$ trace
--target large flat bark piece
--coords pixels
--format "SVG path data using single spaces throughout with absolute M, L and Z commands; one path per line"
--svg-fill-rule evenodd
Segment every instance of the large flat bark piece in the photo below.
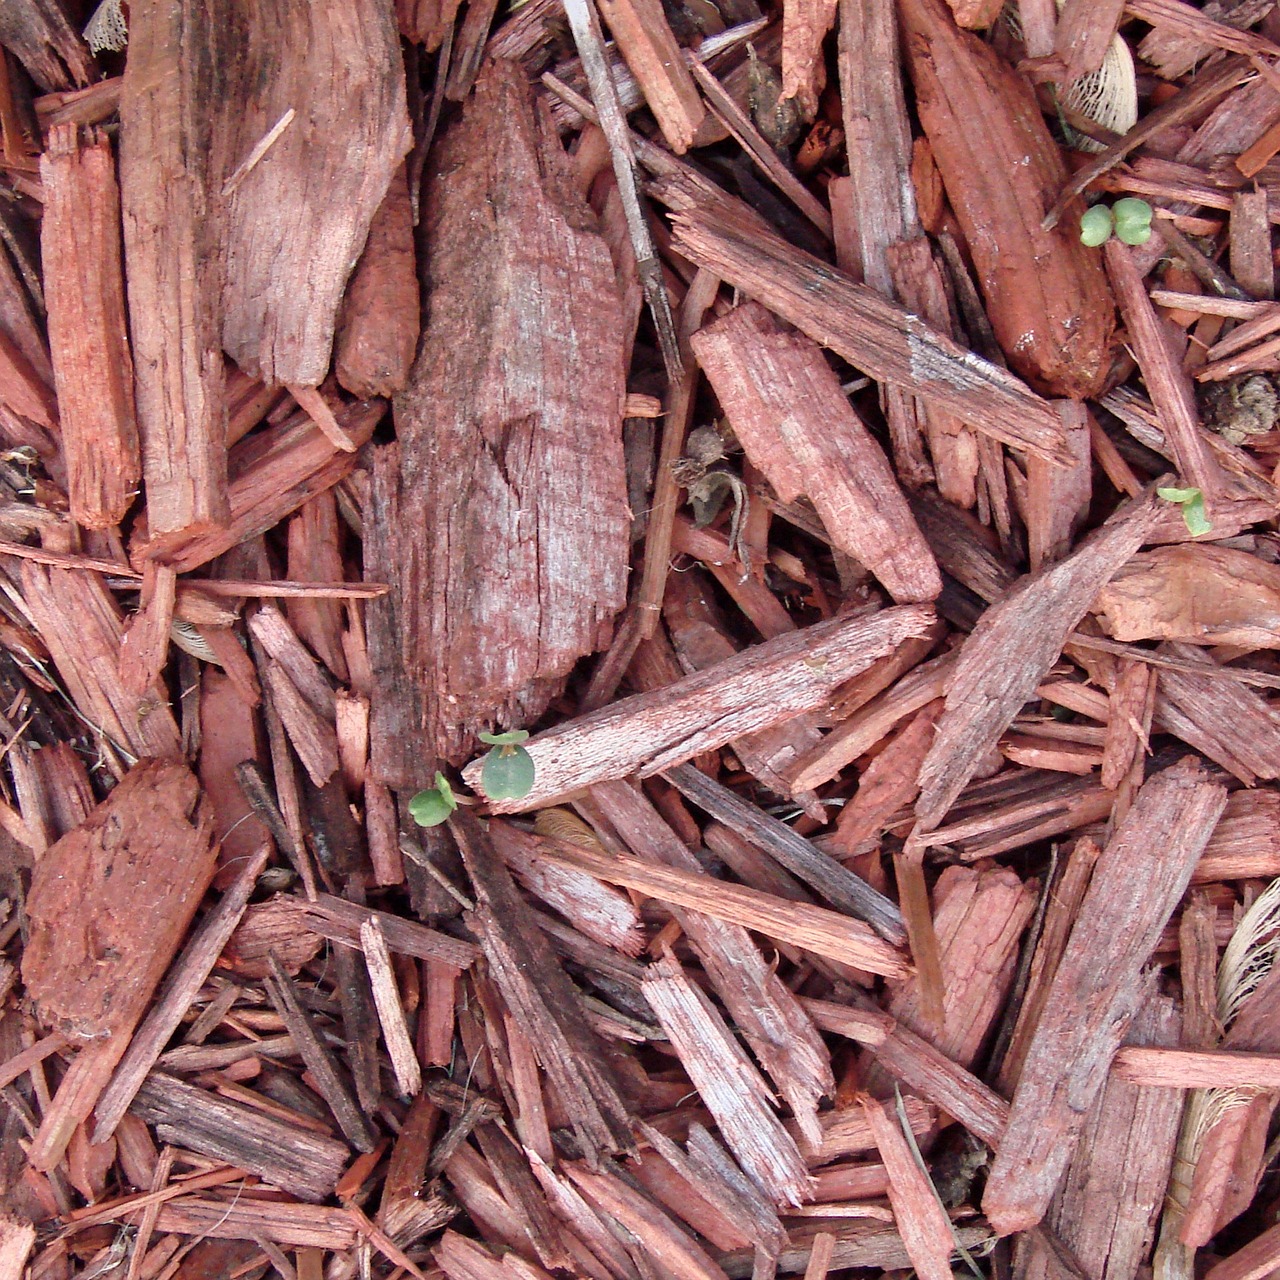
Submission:
M 1034 1226 L 1044 1216 L 1131 1020 L 1149 995 L 1151 974 L 1146 966 L 1225 805 L 1227 793 L 1191 755 L 1148 780 L 1098 860 L 1039 1019 L 1011 1105 L 1009 1122 L 986 1185 L 982 1207 L 998 1235 Z
M 224 187 L 223 231 L 226 262 L 222 342 L 240 368 L 267 383 L 316 386 L 326 377 L 342 293 L 364 246 L 373 219 L 412 140 L 406 108 L 405 80 L 394 14 L 386 0 L 257 0 L 251 5 L 236 1 L 241 32 L 241 96 L 226 104 L 233 141 Z M 253 159 L 269 138 L 271 144 L 256 164 Z
M 547 120 L 535 116 L 519 70 L 497 62 L 484 72 L 460 121 L 441 140 L 425 191 L 430 317 L 409 387 L 396 401 L 397 445 L 379 452 L 366 534 L 366 573 L 393 588 L 370 612 L 370 650 L 375 672 L 373 762 L 376 775 L 391 786 L 417 785 L 431 757 L 460 760 L 471 750 L 477 729 L 536 719 L 579 657 L 608 643 L 614 614 L 624 605 L 630 519 L 620 433 L 625 387 L 623 314 L 610 255 L 591 214 L 570 188 L 564 157 Z
M 209 105 L 233 98 L 234 60 L 226 43 L 232 16 L 230 0 L 139 0 L 130 10 L 130 41 L 120 105 L 120 179 L 130 319 L 149 526 L 153 533 L 220 526 L 227 521 L 226 380 L 220 345 L 222 270 L 215 188 L 222 180 L 228 139 Z
M 27 904 L 31 930 L 23 961 L 23 978 L 45 1021 L 77 1039 L 92 1040 L 136 1024 L 178 945 L 214 872 L 211 811 L 202 804 L 196 778 L 179 762 L 148 761 L 138 765 L 85 822 L 49 849 L 40 861 Z

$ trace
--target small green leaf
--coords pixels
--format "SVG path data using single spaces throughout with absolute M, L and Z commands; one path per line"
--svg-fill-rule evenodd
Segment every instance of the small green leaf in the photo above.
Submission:
M 1128 223 L 1133 224 L 1150 223 L 1153 216 L 1153 208 L 1147 201 L 1132 197 L 1126 197 L 1115 202 L 1111 209 L 1117 225 Z
M 1089 247 L 1101 246 L 1110 236 L 1113 228 L 1113 212 L 1105 205 L 1100 204 L 1090 208 L 1082 215 L 1080 223 L 1082 243 Z
M 527 730 L 520 729 L 507 731 L 502 733 L 491 734 L 482 732 L 477 735 L 481 742 L 494 746 L 506 746 L 517 745 L 526 741 L 530 736 Z
M 1153 209 L 1146 201 L 1135 198 L 1126 198 L 1116 202 L 1112 211 L 1114 216 L 1116 235 L 1123 242 L 1130 245 L 1142 245 L 1150 238 Z
M 1203 496 L 1197 491 L 1196 497 L 1182 505 L 1184 520 L 1189 533 L 1193 536 L 1198 536 L 1211 532 L 1213 526 L 1207 517 Z
M 498 746 L 486 756 L 482 769 L 481 784 L 486 795 L 492 800 L 518 800 L 529 794 L 533 787 L 535 775 L 535 763 L 527 750 L 517 745 Z
M 1140 246 L 1146 243 L 1151 238 L 1152 232 L 1150 225 L 1135 227 L 1117 228 L 1116 232 L 1117 238 L 1127 245 Z
M 451 813 L 458 805 L 447 780 L 442 773 L 436 772 L 434 786 L 415 794 L 408 803 L 409 812 L 418 826 L 427 827 L 439 825 L 446 821 Z
M 1212 531 L 1212 525 L 1207 516 L 1202 491 L 1198 488 L 1186 488 L 1162 487 L 1157 489 L 1157 496 L 1181 506 L 1185 524 L 1191 536 L 1200 536 Z

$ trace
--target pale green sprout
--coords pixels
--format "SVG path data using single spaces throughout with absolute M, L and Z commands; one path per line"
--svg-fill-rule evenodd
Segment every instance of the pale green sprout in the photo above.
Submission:
M 1188 532 L 1193 536 L 1199 536 L 1211 532 L 1212 525 L 1207 516 L 1202 491 L 1198 488 L 1159 487 L 1156 494 L 1161 498 L 1180 505 Z
M 1097 247 L 1105 243 L 1113 233 L 1124 243 L 1133 246 L 1145 244 L 1150 238 L 1153 209 L 1145 200 L 1129 197 L 1116 201 L 1112 208 L 1102 204 L 1092 206 L 1081 217 L 1081 242 L 1089 247 Z
M 1116 202 L 1112 209 L 1117 237 L 1124 243 L 1134 246 L 1145 244 L 1151 236 L 1152 206 L 1145 201 L 1135 198 L 1125 198 Z
M 432 827 L 444 823 L 457 806 L 457 801 L 447 780 L 441 772 L 436 772 L 434 785 L 414 795 L 408 803 L 408 809 L 415 822 L 421 827 Z
M 528 795 L 534 784 L 535 764 L 528 751 L 521 745 L 530 736 L 527 730 L 514 730 L 496 734 L 479 733 L 478 738 L 493 748 L 485 758 L 481 774 L 482 789 L 491 800 L 518 800 Z
M 1111 237 L 1113 226 L 1113 212 L 1105 205 L 1100 204 L 1091 207 L 1081 216 L 1081 242 L 1089 247 L 1098 247 Z

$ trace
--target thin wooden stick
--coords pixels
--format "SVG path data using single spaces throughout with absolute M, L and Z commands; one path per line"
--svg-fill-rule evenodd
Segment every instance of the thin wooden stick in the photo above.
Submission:
M 684 367 L 675 326 L 661 268 L 641 203 L 628 127 L 606 57 L 599 19 L 590 0 L 562 0 L 602 129 L 607 139 L 636 261 L 636 267 L 656 327 L 668 381 L 674 386 L 683 375 Z
M 733 136 L 757 165 L 820 232 L 830 242 L 833 237 L 832 217 L 828 211 L 781 162 L 772 148 L 712 73 L 696 58 L 690 63 L 693 76 L 703 90 L 713 110 Z
M 700 268 L 688 288 L 680 313 L 679 338 L 685 363 L 681 378 L 671 383 L 668 391 L 666 415 L 656 470 L 646 540 L 643 572 L 635 603 L 641 638 L 652 636 L 656 631 L 670 562 L 673 526 L 678 505 L 679 487 L 672 469 L 681 455 L 694 406 L 699 379 L 689 346 L 689 339 L 700 326 L 720 287 L 720 280 L 713 272 Z
M 272 854 L 269 842 L 248 860 L 174 963 L 162 994 L 134 1035 L 111 1080 L 99 1099 L 95 1111 L 95 1142 L 104 1142 L 114 1133 L 136 1093 L 180 1023 L 197 991 L 208 977 L 245 910 L 257 880 Z
M 403 1007 L 395 980 L 385 936 L 376 916 L 368 916 L 360 926 L 360 939 L 374 999 L 396 1080 L 402 1095 L 411 1098 L 421 1092 L 422 1082 L 421 1069 L 408 1030 Z

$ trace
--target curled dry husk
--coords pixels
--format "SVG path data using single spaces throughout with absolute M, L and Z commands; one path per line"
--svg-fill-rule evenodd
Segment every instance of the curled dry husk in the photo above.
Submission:
M 1110 41 L 1102 66 L 1069 84 L 1062 92 L 1062 104 L 1077 111 L 1116 135 L 1124 135 L 1135 125 L 1138 115 L 1136 73 L 1132 53 L 1123 37 L 1117 35 Z M 1078 150 L 1098 153 L 1104 150 L 1104 145 L 1082 135 L 1073 135 L 1073 146 Z
M 1076 398 L 1095 396 L 1103 389 L 1110 365 L 1116 309 L 1097 253 L 1079 243 L 1077 223 L 1084 206 L 1069 212 L 1057 228 L 1045 232 L 1040 224 L 1068 177 L 1061 155 L 1046 126 L 1029 85 L 977 36 L 959 29 L 941 0 L 904 0 L 900 7 L 906 36 L 906 54 L 916 92 L 919 113 L 952 206 L 968 242 L 995 335 L 1012 368 L 1042 392 Z

